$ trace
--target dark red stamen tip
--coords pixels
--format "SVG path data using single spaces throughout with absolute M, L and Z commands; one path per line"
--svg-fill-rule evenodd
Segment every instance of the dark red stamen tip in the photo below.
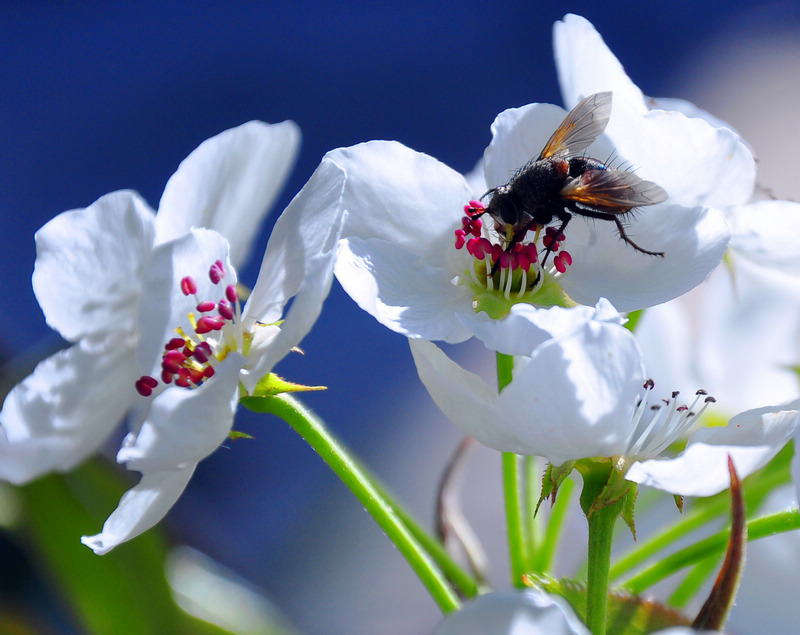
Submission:
M 218 284 L 221 280 L 225 274 L 224 266 L 222 261 L 218 260 L 209 268 L 209 277 L 213 284 Z
M 150 376 L 143 376 L 135 382 L 135 387 L 138 393 L 143 396 L 147 397 L 151 395 L 154 388 L 158 385 L 158 381 L 154 378 Z
M 171 339 L 165 346 L 165 350 L 175 350 L 180 348 L 185 345 L 185 339 L 176 337 Z
M 181 369 L 183 364 L 186 360 L 186 356 L 180 351 L 170 351 L 165 354 L 161 364 L 163 370 L 173 373 L 177 373 Z
M 238 301 L 238 294 L 235 285 L 228 285 L 225 290 L 225 295 L 227 300 L 233 305 Z
M 198 311 L 202 313 L 206 313 L 214 310 L 216 306 L 214 302 L 210 301 L 204 301 L 199 303 L 196 307 Z
M 197 326 L 195 330 L 197 334 L 204 334 L 222 329 L 224 325 L 224 320 L 208 316 L 203 316 L 197 320 Z
M 191 276 L 186 276 L 180 281 L 181 290 L 186 296 L 193 295 L 197 293 L 197 286 L 195 282 Z
M 220 316 L 227 320 L 232 320 L 234 316 L 234 313 L 229 303 L 225 300 L 221 300 L 218 304 L 218 312 Z

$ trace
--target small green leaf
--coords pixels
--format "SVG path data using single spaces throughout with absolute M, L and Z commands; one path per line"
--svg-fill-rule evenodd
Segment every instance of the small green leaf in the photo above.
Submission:
M 323 386 L 307 386 L 287 381 L 273 373 L 269 373 L 259 381 L 254 390 L 249 396 L 254 398 L 269 397 L 288 392 L 319 391 L 327 388 Z
M 638 494 L 638 488 L 634 485 L 625 495 L 625 500 L 621 514 L 623 520 L 629 528 L 632 534 L 634 541 L 636 540 L 636 534 L 634 514 L 636 501 Z
M 239 431 L 235 430 L 231 430 L 228 435 L 229 440 L 234 440 L 242 438 L 249 439 L 254 439 L 255 437 L 249 434 Z
M 534 516 L 537 514 L 541 504 L 545 499 L 550 498 L 552 506 L 555 502 L 559 487 L 571 473 L 577 461 L 569 461 L 560 466 L 548 465 L 542 480 L 542 486 L 540 496 L 534 511 Z

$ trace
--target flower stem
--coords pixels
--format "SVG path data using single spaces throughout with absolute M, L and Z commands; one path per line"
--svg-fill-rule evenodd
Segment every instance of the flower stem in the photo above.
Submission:
M 502 457 L 503 486 L 504 492 L 506 516 L 512 583 L 515 587 L 524 588 L 523 576 L 529 562 L 527 532 L 527 525 L 525 518 L 523 500 L 523 482 L 520 471 L 520 457 L 513 453 L 503 452 Z M 499 393 L 513 380 L 513 367 L 514 361 L 512 356 L 496 353 L 498 386 Z
M 605 635 L 607 624 L 607 612 L 611 550 L 615 524 L 624 504 L 624 498 L 598 507 L 595 503 L 599 500 L 610 478 L 610 469 L 602 465 L 595 466 L 587 465 L 581 472 L 584 484 L 580 499 L 582 509 L 587 516 L 588 524 L 587 597 L 586 624 L 593 635 Z
M 284 393 L 264 400 L 258 411 L 275 414 L 287 422 L 323 459 L 365 507 L 406 559 L 444 613 L 459 609 L 459 601 L 443 575 L 392 507 L 359 466 L 346 452 L 315 415 L 292 396 Z
M 724 552 L 727 547 L 730 531 L 724 530 L 668 556 L 631 578 L 623 584 L 624 588 L 635 594 L 639 594 L 654 584 L 683 568 Z M 765 516 L 751 521 L 747 523 L 747 535 L 749 541 L 784 532 L 800 529 L 800 513 L 796 510 L 790 510 Z

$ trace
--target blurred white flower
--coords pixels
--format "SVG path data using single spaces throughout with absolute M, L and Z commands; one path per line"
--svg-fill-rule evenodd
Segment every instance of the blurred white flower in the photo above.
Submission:
M 142 273 L 157 246 L 185 233 L 194 225 L 219 230 L 235 248 L 233 259 L 239 263 L 246 257 L 258 225 L 280 189 L 296 155 L 300 132 L 293 122 L 270 125 L 254 121 L 222 133 L 204 142 L 184 160 L 167 184 L 156 215 L 134 191 L 119 191 L 106 195 L 88 207 L 61 213 L 36 233 L 37 257 L 33 278 L 34 290 L 48 324 L 74 345 L 41 362 L 33 373 L 10 392 L 0 413 L 0 478 L 22 484 L 52 470 L 67 471 L 96 451 L 135 401 L 134 381 L 141 372 L 135 360 Z
M 116 460 L 143 474 L 139 484 L 125 494 L 99 534 L 81 540 L 100 555 L 153 526 L 167 513 L 184 489 L 198 462 L 217 449 L 230 433 L 241 384 L 248 393 L 306 335 L 317 318 L 332 281 L 334 257 L 344 214 L 341 203 L 345 172 L 326 159 L 276 222 L 263 260 L 259 277 L 242 311 L 236 295 L 236 273 L 230 261 L 228 242 L 214 231 L 198 229 L 156 248 L 144 269 L 139 327 L 140 339 L 137 351 L 141 367 L 149 370 L 136 384 L 143 399 L 153 397 L 144 422 L 125 437 Z M 290 299 L 294 299 L 285 317 L 282 312 Z

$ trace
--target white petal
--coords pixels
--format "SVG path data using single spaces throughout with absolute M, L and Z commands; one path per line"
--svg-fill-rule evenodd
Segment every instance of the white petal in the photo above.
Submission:
M 534 349 L 549 339 L 567 336 L 583 326 L 588 320 L 609 321 L 620 325 L 625 321 L 607 300 L 601 299 L 597 307 L 579 306 L 567 309 L 560 307 L 541 309 L 522 303 L 513 306 L 508 316 L 498 320 L 490 318 L 486 313 L 465 312 L 457 315 L 462 323 L 490 349 L 508 355 L 531 355 Z
M 262 351 L 251 350 L 251 356 L 258 361 L 242 377 L 247 390 L 252 390 L 257 381 L 305 337 L 318 317 L 331 286 L 335 256 L 345 214 L 342 204 L 342 196 L 346 178 L 345 172 L 329 159 L 324 159 L 309 181 L 293 200 L 276 223 L 265 253 L 258 279 L 244 310 L 243 319 L 245 325 L 258 321 L 269 325 L 280 320 L 288 299 L 295 298 L 278 333 Z
M 567 115 L 565 110 L 555 105 L 536 103 L 517 108 L 508 109 L 497 115 L 491 127 L 492 140 L 484 153 L 484 167 L 487 186 L 493 188 L 506 183 L 528 162 L 538 157 L 550 137 Z M 595 150 L 597 156 L 608 156 L 610 145 L 604 148 Z M 592 145 L 593 150 L 598 146 Z
M 733 209 L 729 218 L 733 236 L 731 247 L 742 255 L 759 264 L 776 268 L 790 274 L 796 275 L 800 274 L 800 204 L 792 201 L 774 201 L 770 200 L 754 203 Z
M 145 474 L 137 485 L 123 495 L 117 508 L 105 522 L 102 533 L 92 536 L 83 536 L 81 541 L 99 555 L 105 554 L 120 544 L 137 536 L 153 526 L 162 519 L 177 500 L 185 488 L 194 471 L 196 464 L 192 464 L 178 470 Z
M 119 191 L 104 196 L 88 207 L 62 213 L 43 226 L 36 234 L 37 257 L 32 281 L 35 294 L 50 326 L 58 331 L 67 340 L 74 341 L 87 335 L 112 331 L 131 331 L 134 326 L 140 290 L 140 275 L 142 267 L 152 248 L 154 237 L 153 214 L 145 202 L 133 191 Z
M 125 463 L 129 469 L 147 473 L 180 469 L 197 463 L 219 447 L 230 432 L 238 398 L 237 388 L 239 373 L 244 363 L 244 357 L 236 353 L 231 353 L 216 368 L 216 374 L 195 390 L 173 386 L 168 388 L 153 399 L 149 416 L 136 434 L 131 433 L 127 436 L 117 456 L 118 462 Z
M 155 377 L 159 376 L 162 350 L 165 344 L 175 336 L 175 329 L 179 327 L 189 334 L 194 331 L 188 317 L 189 313 L 197 314 L 195 296 L 185 296 L 181 291 L 181 278 L 191 276 L 196 283 L 198 290 L 196 295 L 199 300 L 216 302 L 225 297 L 225 286 L 236 284 L 236 272 L 229 259 L 229 249 L 227 241 L 214 231 L 203 229 L 194 229 L 177 239 L 157 246 L 142 273 L 142 300 L 138 317 L 138 327 L 141 335 L 137 352 L 137 358 L 142 369 Z M 224 265 L 224 278 L 216 285 L 209 279 L 209 269 L 218 259 Z
M 722 260 L 730 239 L 730 232 L 722 214 L 716 210 L 701 207 L 693 208 L 663 204 L 640 209 L 630 220 L 626 232 L 638 245 L 651 250 L 664 252 L 664 258 L 640 253 L 619 239 L 614 223 L 576 218 L 568 226 L 564 248 L 573 256 L 573 264 L 559 283 L 577 303 L 592 305 L 601 297 L 606 297 L 621 312 L 656 305 L 682 295 L 706 279 Z
M 642 113 L 646 112 L 645 98 L 641 91 L 629 78 L 622 65 L 607 46 L 600 35 L 589 21 L 579 15 L 567 14 L 562 20 L 554 23 L 553 36 L 554 52 L 559 81 L 565 106 L 571 109 L 582 99 L 590 94 L 612 90 L 615 98 L 623 98 L 627 100 Z
M 755 162 L 751 151 L 736 133 L 726 128 L 714 128 L 702 119 L 690 118 L 677 111 L 650 111 L 644 116 L 624 100 L 614 100 L 612 114 L 606 133 L 616 148 L 621 165 L 630 165 L 639 177 L 655 182 L 668 192 L 670 201 L 691 207 L 701 205 L 722 209 L 747 202 L 752 194 L 755 182 Z
M 448 615 L 435 631 L 435 635 L 552 635 L 589 635 L 589 632 L 564 599 L 534 590 L 493 592 L 468 600 L 461 609 Z
M 432 266 L 444 266 L 450 250 L 442 249 L 442 245 L 453 245 L 453 233 L 460 225 L 464 206 L 473 196 L 463 176 L 430 156 L 416 152 L 396 142 L 374 141 L 350 147 L 334 150 L 325 155 L 346 171 L 347 177 L 343 204 L 349 215 L 342 234 L 343 238 L 356 237 L 366 240 L 372 238 L 389 241 L 419 255 Z
M 408 337 L 457 343 L 469 339 L 471 333 L 460 321 L 460 314 L 472 313 L 472 292 L 468 287 L 452 285 L 453 272 L 449 268 L 434 266 L 413 252 L 387 240 L 364 240 L 354 237 L 340 242 L 335 271 L 337 278 L 344 289 L 361 307 L 385 326 Z
M 535 350 L 531 358 L 517 358 L 513 381 L 499 394 L 478 377 L 460 367 L 430 342 L 410 341 L 420 378 L 439 407 L 459 428 L 483 444 L 497 450 L 547 457 L 555 465 L 571 459 L 620 454 L 625 448 L 636 398 L 644 381 L 644 373 L 635 339 L 629 331 L 615 324 L 591 322 L 572 335 L 559 340 L 548 340 Z
M 673 111 L 678 111 L 691 118 L 698 118 L 705 121 L 715 128 L 727 128 L 739 135 L 738 131 L 729 123 L 700 108 L 691 102 L 677 98 L 661 98 L 647 97 L 647 102 L 650 109 Z M 747 143 L 743 139 L 742 143 Z
M 207 139 L 185 159 L 167 184 L 161 199 L 156 222 L 158 243 L 179 237 L 193 227 L 204 227 L 218 231 L 230 242 L 233 265 L 240 266 L 249 253 L 261 222 L 283 185 L 296 157 L 300 139 L 300 129 L 291 121 L 272 125 L 257 121 L 252 121 Z
M 500 402 L 510 414 L 507 425 L 514 426 L 516 438 L 527 451 L 520 453 L 544 456 L 553 464 L 559 465 L 568 460 L 599 456 L 613 456 L 624 452 L 631 431 L 633 411 L 645 377 L 641 354 L 634 336 L 625 328 L 615 324 L 591 321 L 571 335 L 557 340 L 548 340 L 537 349 L 529 360 L 519 358 L 512 383 L 501 393 Z M 521 361 L 529 361 L 523 367 Z
M 796 410 L 782 410 L 772 407 L 747 411 L 733 418 L 726 427 L 702 429 L 692 435 L 685 451 L 675 459 L 651 460 L 634 464 L 626 475 L 626 479 L 683 496 L 709 496 L 725 490 L 730 484 L 726 457 L 732 456 L 739 477 L 743 479 L 768 463 L 796 433 L 800 413 Z
M 138 375 L 131 346 L 119 341 L 115 346 L 99 352 L 86 350 L 80 344 L 61 351 L 38 364 L 34 372 L 7 395 L 0 416 L 0 478 L 20 485 L 52 470 L 67 471 L 95 452 L 106 440 L 132 403 L 135 396 L 134 383 Z
M 800 427 L 799 425 L 795 431 L 794 444 L 795 449 L 791 467 L 792 478 L 795 486 L 796 491 L 797 501 L 800 502 Z

